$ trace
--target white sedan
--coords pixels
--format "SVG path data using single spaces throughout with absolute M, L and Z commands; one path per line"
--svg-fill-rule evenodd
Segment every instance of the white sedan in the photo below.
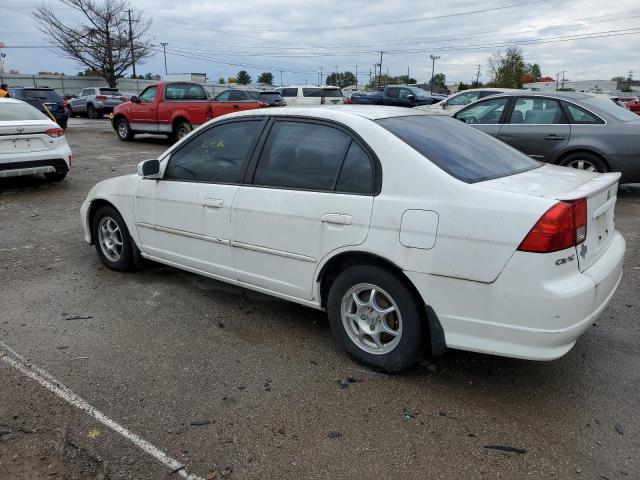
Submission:
M 508 146 L 456 120 L 393 107 L 342 106 L 326 108 L 290 108 L 254 110 L 224 116 L 207 123 L 156 159 L 138 165 L 138 174 L 108 179 L 93 187 L 80 211 L 86 242 L 94 244 L 103 263 L 114 270 L 129 270 L 141 257 L 327 311 L 334 336 L 351 355 L 375 367 L 395 372 L 411 365 L 425 348 L 438 355 L 447 347 L 527 359 L 550 360 L 564 355 L 607 305 L 621 278 L 625 242 L 613 225 L 619 173 L 598 174 L 538 163 Z
M 49 181 L 59 181 L 64 179 L 71 165 L 72 154 L 65 138 L 63 129 L 32 106 L 20 100 L 5 98 L 0 98 L 0 178 L 36 174 L 44 174 Z

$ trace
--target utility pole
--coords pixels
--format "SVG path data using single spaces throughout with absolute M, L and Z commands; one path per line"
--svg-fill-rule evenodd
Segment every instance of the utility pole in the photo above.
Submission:
M 479 88 L 479 80 L 481 65 L 479 64 L 476 66 L 478 67 L 477 71 L 476 82 L 476 88 Z
M 128 8 L 127 12 L 128 14 L 129 32 L 129 36 L 131 55 L 133 74 L 134 78 L 136 76 L 134 48 L 133 36 L 132 27 L 132 23 L 131 14 L 132 10 Z
M 356 63 L 355 68 L 356 85 L 356 91 L 358 87 L 358 66 Z
M 558 71 L 556 74 L 556 91 L 558 90 L 559 78 L 560 74 Z
M 283 84 L 283 79 L 282 74 L 283 76 L 283 71 L 280 71 L 280 85 L 282 88 Z
M 380 84 L 382 80 L 381 78 L 382 74 L 382 65 L 383 55 L 385 52 L 381 50 L 379 53 L 380 53 L 380 59 L 379 68 L 380 68 L 379 72 L 378 83 L 378 89 L 381 85 Z
M 165 75 L 169 74 L 168 73 L 167 68 L 166 51 L 166 47 L 168 44 L 168 42 L 161 42 L 162 48 L 163 46 L 164 61 L 165 71 Z
M 562 72 L 562 89 L 564 92 L 565 86 L 565 75 L 566 71 L 562 71 L 561 74 Z
M 431 83 L 430 93 L 433 93 L 433 82 L 435 67 L 435 61 L 441 57 L 439 56 L 430 55 L 430 59 L 432 60 L 432 71 L 431 80 L 430 85 Z
M 410 74 L 410 66 L 408 66 L 407 69 L 407 84 L 409 84 Z
M 372 81 L 372 73 L 370 68 L 369 70 L 369 74 L 370 80 L 369 85 L 371 85 Z
M 319 86 L 322 86 L 323 84 L 323 68 L 321 65 L 320 70 L 320 81 Z

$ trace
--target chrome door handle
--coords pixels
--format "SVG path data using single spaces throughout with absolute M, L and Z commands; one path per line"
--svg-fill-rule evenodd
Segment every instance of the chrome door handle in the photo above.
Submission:
M 321 219 L 323 223 L 328 223 L 342 225 L 352 225 L 352 216 L 343 214 L 331 214 L 327 213 L 327 214 L 322 215 Z
M 553 134 L 546 136 L 543 139 L 553 141 L 564 140 L 564 136 L 560 136 Z
M 221 199 L 205 199 L 201 205 L 205 208 L 222 208 L 223 206 L 223 200 Z

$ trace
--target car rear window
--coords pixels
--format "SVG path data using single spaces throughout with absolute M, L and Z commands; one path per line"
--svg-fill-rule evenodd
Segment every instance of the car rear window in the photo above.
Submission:
M 107 95 L 111 95 L 122 96 L 122 95 L 119 91 L 119 90 L 111 88 L 99 88 L 99 92 L 102 94 Z
M 60 95 L 53 90 L 49 89 L 23 89 L 22 94 L 23 98 L 39 98 L 43 99 L 48 102 L 62 102 Z
M 303 95 L 306 97 L 342 97 L 341 89 L 335 88 L 303 88 Z
M 32 106 L 24 103 L 2 102 L 0 105 L 0 121 L 14 121 L 43 120 L 47 118 L 42 113 Z
M 473 183 L 511 175 L 539 167 L 541 164 L 507 145 L 482 132 L 453 119 L 447 117 L 427 115 L 388 118 L 377 120 L 377 123 L 395 135 L 420 153 L 437 166 L 457 179 L 469 183 Z
M 259 97 L 261 99 L 268 101 L 275 101 L 282 100 L 282 98 L 280 94 L 275 92 L 260 92 Z

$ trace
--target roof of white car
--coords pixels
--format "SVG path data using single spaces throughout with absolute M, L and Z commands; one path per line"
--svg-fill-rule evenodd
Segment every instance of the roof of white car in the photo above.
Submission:
M 11 98 L 3 97 L 1 98 L 0 99 L 0 103 L 25 103 L 20 100 Z
M 376 120 L 384 118 L 405 116 L 428 115 L 427 113 L 408 108 L 402 107 L 359 105 L 330 105 L 332 106 L 284 107 L 249 110 L 237 113 L 233 115 L 276 116 L 299 116 L 325 118 L 329 119 L 342 116 L 358 116 L 372 120 Z

